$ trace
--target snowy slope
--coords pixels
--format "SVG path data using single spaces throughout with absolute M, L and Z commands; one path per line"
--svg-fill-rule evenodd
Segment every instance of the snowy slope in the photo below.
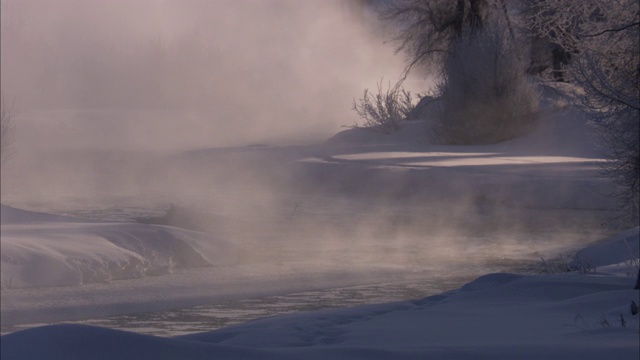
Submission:
M 215 331 L 172 338 L 161 338 L 89 326 L 73 325 L 44 326 L 7 335 L 0 338 L 2 358 L 19 359 L 47 358 L 52 359 L 87 358 L 96 359 L 208 359 L 226 358 L 243 359 L 415 359 L 435 358 L 440 359 L 637 359 L 640 349 L 638 316 L 630 313 L 630 302 L 640 303 L 638 290 L 632 290 L 635 278 L 622 276 L 556 275 L 520 275 L 500 273 L 483 276 L 455 291 L 410 302 L 404 302 L 266 318 Z M 614 247 L 600 245 L 601 263 L 625 261 L 615 255 Z M 626 238 L 637 245 L 638 240 L 636 236 Z
M 165 274 L 177 268 L 207 267 L 233 262 L 233 249 L 228 243 L 202 233 L 164 226 L 156 226 L 132 223 L 96 222 L 21 210 L 2 205 L 1 249 L 2 255 L 2 288 L 69 286 Z
M 588 265 L 595 268 L 596 270 L 600 267 L 615 265 L 618 263 L 625 263 L 630 267 L 637 266 L 635 261 L 640 253 L 640 249 L 637 241 L 640 229 L 638 226 L 620 233 L 614 237 L 601 242 L 596 243 L 575 253 L 575 258 L 570 265 L 575 266 Z

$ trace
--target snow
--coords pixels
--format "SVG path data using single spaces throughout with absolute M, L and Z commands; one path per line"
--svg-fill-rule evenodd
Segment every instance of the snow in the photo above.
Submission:
M 219 239 L 212 239 L 210 235 L 177 228 L 130 223 L 95 222 L 16 209 L 2 205 L 2 264 L 2 288 L 70 286 L 170 273 L 176 268 L 208 267 L 233 262 L 234 253 L 228 243 Z
M 593 267 L 601 267 L 615 265 L 618 263 L 629 263 L 630 267 L 637 263 L 637 258 L 640 251 L 637 239 L 639 235 L 639 226 L 622 232 L 611 238 L 605 241 L 594 244 L 577 252 L 574 259 L 570 265 L 577 266 L 586 263 Z
M 439 241 L 417 245 L 402 237 L 380 244 L 354 237 L 351 245 L 338 242 L 323 244 L 324 234 L 311 232 L 314 242 L 286 248 L 291 254 L 280 263 L 242 262 L 243 246 L 255 244 L 228 238 L 216 232 L 199 232 L 168 226 L 123 222 L 97 221 L 26 211 L 2 205 L 2 324 L 67 321 L 82 318 L 189 306 L 208 301 L 363 283 L 365 277 L 393 281 L 395 266 L 403 279 L 408 269 L 414 267 L 416 277 L 429 276 L 428 263 L 418 267 L 416 260 L 473 263 L 474 255 L 501 252 L 508 255 L 520 252 L 557 251 L 582 244 L 570 266 L 578 268 L 588 263 L 590 271 L 540 275 L 491 273 L 451 291 L 417 300 L 270 317 L 211 331 L 175 337 L 159 337 L 86 325 L 64 324 L 39 326 L 0 337 L 2 359 L 210 359 L 215 358 L 270 359 L 563 359 L 638 359 L 639 316 L 630 314 L 631 300 L 640 305 L 639 290 L 633 290 L 638 263 L 638 228 L 626 230 L 606 240 L 584 246 L 600 236 L 590 228 L 570 242 L 493 243 L 464 243 L 458 248 L 441 247 Z M 497 212 L 498 227 L 511 225 L 512 216 L 552 216 L 573 210 L 588 215 L 613 208 L 605 195 L 611 183 L 599 177 L 599 159 L 583 119 L 573 110 L 548 110 L 536 130 L 525 137 L 493 145 L 460 147 L 426 144 L 420 122 L 406 122 L 399 132 L 387 136 L 358 128 L 341 132 L 322 145 L 305 147 L 254 147 L 242 149 L 242 158 L 257 153 L 261 162 L 272 152 L 293 165 L 292 177 L 312 189 L 337 190 L 338 195 L 357 193 L 373 198 L 383 185 L 392 184 L 384 196 L 414 195 L 431 201 L 433 215 L 440 201 L 466 201 L 460 214 L 440 214 L 442 218 L 462 216 L 468 228 L 485 218 L 472 211 Z M 328 220 L 329 228 L 348 216 L 355 218 L 369 216 L 363 209 L 372 204 L 344 199 L 350 206 L 336 210 L 332 201 L 321 212 L 302 203 L 297 215 L 308 210 L 311 220 Z M 372 224 L 388 214 L 377 209 L 363 223 Z M 216 155 L 203 152 L 186 156 L 205 158 Z M 383 251 L 368 258 L 364 255 L 373 248 Z M 394 250 L 407 246 L 412 257 Z M 533 221 L 535 231 L 545 234 Z M 267 246 L 258 251 L 275 251 Z M 345 224 L 356 226 L 356 219 Z
M 483 276 L 457 290 L 419 300 L 271 317 L 213 331 L 170 338 L 157 337 L 91 326 L 66 324 L 37 327 L 3 336 L 1 354 L 3 358 L 12 359 L 48 358 L 53 359 L 85 358 L 98 359 L 200 359 L 223 358 L 261 359 L 390 359 L 414 359 L 435 358 L 458 359 L 564 359 L 569 358 L 592 359 L 636 359 L 640 352 L 638 317 L 630 314 L 631 300 L 640 303 L 639 292 L 632 289 L 635 278 L 623 276 L 566 274 L 562 275 L 524 275 L 497 273 Z M 615 242 L 594 245 L 602 256 L 594 260 L 600 263 L 623 261 L 615 255 Z M 627 241 L 638 245 L 637 228 L 635 236 L 626 236 Z

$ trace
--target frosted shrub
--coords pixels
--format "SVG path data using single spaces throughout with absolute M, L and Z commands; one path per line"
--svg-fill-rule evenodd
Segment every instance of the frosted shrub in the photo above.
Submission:
M 363 98 L 358 101 L 353 103 L 353 109 L 364 122 L 362 125 L 354 125 L 355 128 L 363 127 L 389 134 L 399 129 L 401 121 L 406 119 L 408 115 L 414 108 L 411 93 L 402 87 L 402 81 L 397 82 L 393 87 L 389 84 L 385 91 L 382 86 L 382 80 L 377 85 L 377 93 L 373 94 L 367 89 L 364 90 Z
M 537 108 L 539 96 L 534 86 L 525 75 L 525 65 L 521 59 L 514 39 L 496 25 L 489 25 L 457 39 L 452 51 L 446 60 L 441 80 L 435 91 L 441 100 L 437 118 L 430 131 L 435 141 L 448 144 L 485 144 L 498 142 L 519 136 L 531 130 L 535 122 L 534 112 Z

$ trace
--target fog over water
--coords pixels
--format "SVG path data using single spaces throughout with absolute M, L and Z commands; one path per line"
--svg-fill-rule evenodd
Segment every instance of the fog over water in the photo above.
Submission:
M 14 155 L 3 173 L 3 198 L 10 201 L 18 197 L 51 197 L 93 192 L 123 197 L 140 188 L 161 188 L 157 180 L 166 176 L 166 159 L 158 156 L 192 149 L 257 144 L 292 144 L 322 141 L 358 119 L 351 110 L 352 101 L 382 78 L 396 80 L 404 66 L 402 57 L 395 55 L 382 26 L 370 9 L 358 1 L 330 0 L 303 1 L 283 0 L 204 1 L 200 0 L 108 0 L 2 0 L 2 89 L 4 97 L 15 103 L 18 114 L 16 121 Z M 164 193 L 177 191 L 174 185 Z
M 363 88 L 374 88 L 381 77 L 394 82 L 403 71 L 405 62 L 386 41 L 389 34 L 370 11 L 358 1 L 342 0 L 2 0 L 2 90 L 17 106 L 14 156 L 2 172 L 2 202 L 37 210 L 101 216 L 117 208 L 128 221 L 137 216 L 159 216 L 173 203 L 187 210 L 174 224 L 211 232 L 237 243 L 245 263 L 313 261 L 327 268 L 339 265 L 399 267 L 500 260 L 512 255 L 538 259 L 538 250 L 598 239 L 604 231 L 600 227 L 604 214 L 585 211 L 593 209 L 589 191 L 586 202 L 560 203 L 562 199 L 576 200 L 575 193 L 597 187 L 588 179 L 569 174 L 556 181 L 546 165 L 506 164 L 499 158 L 492 168 L 436 169 L 433 164 L 419 165 L 427 156 L 397 159 L 393 170 L 385 159 L 367 159 L 368 147 L 350 148 L 350 144 L 293 146 L 323 141 L 357 119 L 351 108 L 353 99 L 361 96 Z M 408 84 L 420 91 L 427 90 L 427 80 L 416 78 Z M 374 150 L 423 151 L 425 147 L 398 150 L 391 145 Z M 492 159 L 495 151 L 477 150 L 473 152 Z M 366 155 L 349 163 L 350 156 L 360 152 Z M 312 156 L 317 162 L 303 162 Z
M 350 110 L 352 99 L 361 95 L 362 88 L 374 86 L 380 78 L 396 79 L 403 67 L 403 58 L 394 55 L 392 46 L 383 44 L 382 28 L 375 15 L 358 2 L 343 1 L 245 0 L 241 1 L 163 0 L 106 1 L 92 0 L 2 0 L 2 90 L 19 105 L 26 122 L 45 129 L 20 128 L 20 142 L 33 142 L 40 146 L 140 148 L 156 150 L 236 145 L 262 141 L 305 141 L 321 139 L 354 122 L 354 115 Z

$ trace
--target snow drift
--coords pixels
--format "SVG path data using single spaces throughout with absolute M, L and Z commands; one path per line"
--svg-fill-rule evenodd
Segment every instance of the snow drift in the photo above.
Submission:
M 233 248 L 226 242 L 203 233 L 165 226 L 159 226 L 131 223 L 103 222 L 93 222 L 61 216 L 25 211 L 2 205 L 2 262 L 2 288 L 69 286 L 123 279 L 137 278 L 169 273 L 176 268 L 207 267 L 233 262 Z

